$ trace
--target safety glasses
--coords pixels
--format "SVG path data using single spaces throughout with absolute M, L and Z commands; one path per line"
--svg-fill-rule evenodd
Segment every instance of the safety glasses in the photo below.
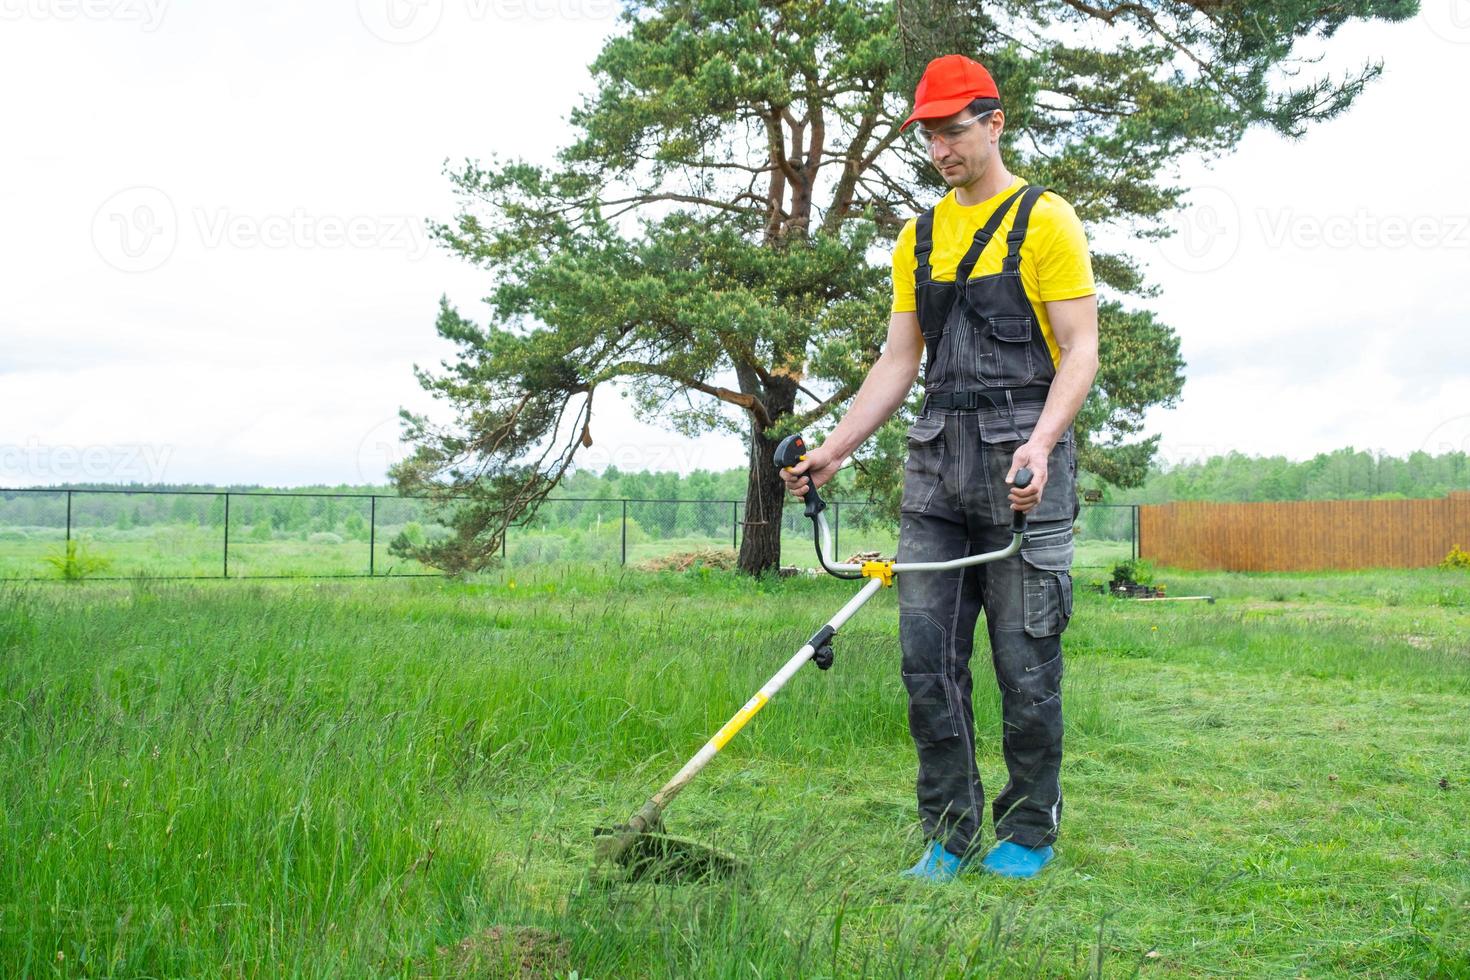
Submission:
M 983 120 L 987 119 L 997 110 L 993 109 L 963 121 L 945 126 L 937 130 L 931 130 L 920 124 L 911 131 L 912 137 L 917 146 L 925 153 L 929 153 L 936 140 L 951 148 L 970 131 L 971 127 Z

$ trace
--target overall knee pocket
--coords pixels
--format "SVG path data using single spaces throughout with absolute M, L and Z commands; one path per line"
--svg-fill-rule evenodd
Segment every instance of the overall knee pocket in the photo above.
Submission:
M 946 675 L 947 631 L 927 614 L 920 612 L 906 612 L 900 614 L 900 640 L 902 651 L 902 678 L 908 693 L 908 712 L 910 731 L 915 739 L 922 742 L 936 742 L 959 735 L 951 682 Z

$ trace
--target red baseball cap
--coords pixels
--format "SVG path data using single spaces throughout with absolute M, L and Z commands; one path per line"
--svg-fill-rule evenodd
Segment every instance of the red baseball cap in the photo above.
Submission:
M 983 65 L 963 55 L 954 54 L 937 57 L 929 63 L 916 89 L 914 110 L 901 126 L 900 131 L 919 119 L 946 117 L 960 111 L 977 99 L 995 100 L 999 108 L 999 91 L 991 75 Z

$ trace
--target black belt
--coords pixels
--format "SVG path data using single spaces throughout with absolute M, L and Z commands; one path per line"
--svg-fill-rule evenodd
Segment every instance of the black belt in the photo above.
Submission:
M 926 394 L 924 404 L 924 410 L 931 408 L 966 410 L 977 410 L 981 408 L 1007 409 L 1009 405 L 1044 404 L 1050 389 L 1050 385 L 1030 385 L 1016 388 L 1001 388 L 955 392 L 939 392 Z M 1011 397 L 1008 403 L 1007 394 Z

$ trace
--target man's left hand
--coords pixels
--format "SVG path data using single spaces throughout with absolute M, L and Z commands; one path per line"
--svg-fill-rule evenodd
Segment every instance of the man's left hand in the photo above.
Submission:
M 1033 442 L 1028 442 L 1021 445 L 1014 454 L 1006 480 L 1011 486 L 1009 493 L 1010 509 L 1024 513 L 1031 511 L 1039 504 L 1048 476 L 1049 449 Z M 1033 475 L 1030 483 L 1024 490 L 1013 485 L 1016 473 L 1023 467 L 1029 468 Z

